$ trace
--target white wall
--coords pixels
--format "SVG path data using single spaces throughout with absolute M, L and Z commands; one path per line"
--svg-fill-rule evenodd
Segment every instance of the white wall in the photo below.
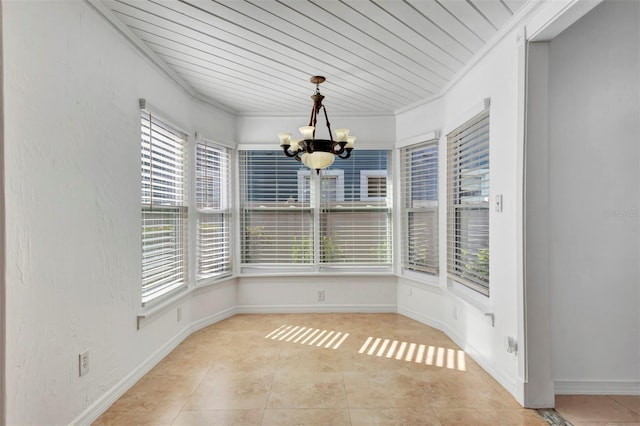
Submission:
M 512 31 L 448 90 L 441 98 L 398 115 L 396 136 L 399 141 L 411 139 L 420 134 L 436 130 L 444 131 L 440 140 L 441 148 L 440 194 L 441 272 L 439 280 L 429 283 L 401 279 L 398 286 L 398 312 L 441 328 L 472 356 L 508 390 L 521 400 L 518 358 L 504 350 L 504 338 L 509 335 L 518 339 L 519 310 L 517 297 L 519 232 L 516 227 L 518 210 L 518 179 L 520 171 L 518 163 L 518 83 L 519 73 L 518 52 L 523 42 L 516 31 Z M 491 200 L 498 194 L 503 194 L 504 207 L 501 213 L 490 210 L 491 293 L 489 298 L 463 291 L 449 285 L 446 276 L 446 248 L 443 242 L 446 235 L 446 148 L 446 133 L 463 123 L 483 102 L 485 98 L 490 98 L 490 172 Z M 494 314 L 495 322 L 493 327 L 486 313 Z
M 369 276 L 341 274 L 337 276 L 324 275 L 312 276 L 243 277 L 238 279 L 237 292 L 237 311 L 245 313 L 294 312 L 396 312 L 396 277 L 392 275 L 381 275 Z M 318 301 L 318 291 L 325 291 L 325 301 Z
M 383 116 L 347 116 L 341 115 L 333 116 L 329 107 L 327 112 L 330 120 L 332 130 L 343 128 L 349 128 L 351 134 L 357 137 L 355 144 L 356 149 L 392 149 L 395 139 L 395 120 L 393 115 Z M 245 144 L 262 144 L 269 145 L 276 149 L 280 149 L 277 134 L 281 132 L 287 132 L 298 136 L 298 128 L 308 124 L 308 115 L 296 117 L 289 117 L 275 116 L 271 117 L 249 116 L 240 116 L 237 120 L 236 134 L 238 143 Z M 320 117 L 317 124 L 321 137 L 327 137 L 328 135 L 324 118 Z M 309 107 L 309 112 L 311 111 L 312 103 L 310 100 Z
M 525 199 L 525 286 L 524 290 L 527 307 L 525 311 L 527 333 L 526 338 L 527 362 L 529 374 L 525 394 L 525 400 L 529 406 L 550 407 L 555 406 L 555 395 L 552 375 L 549 267 L 549 223 L 552 212 L 549 208 L 549 93 L 548 70 L 549 43 L 545 42 L 529 43 L 528 52 L 527 116 Z
M 550 42 L 549 60 L 549 209 L 551 213 L 549 227 L 549 272 L 551 304 L 553 374 L 557 393 L 640 393 L 640 308 L 639 237 L 640 147 L 638 142 L 640 105 L 639 50 L 640 3 L 606 1 Z
M 6 415 L 7 424 L 50 423 L 61 424 L 89 419 L 190 332 L 233 312 L 332 311 L 398 311 L 444 330 L 522 402 L 523 352 L 517 358 L 503 349 L 504 336 L 515 336 L 522 345 L 523 305 L 519 303 L 521 230 L 518 225 L 521 170 L 518 124 L 521 112 L 519 84 L 523 71 L 517 55 L 523 44 L 518 30 L 512 31 L 438 99 L 390 117 L 344 117 L 361 147 L 384 148 L 435 130 L 456 127 L 483 98 L 491 98 L 491 195 L 503 194 L 504 212 L 491 212 L 491 298 L 451 290 L 443 272 L 440 278 L 429 282 L 403 277 L 389 277 L 247 277 L 199 288 L 167 309 L 143 320 L 138 331 L 135 318 L 140 311 L 139 126 L 137 98 L 142 97 L 186 129 L 222 143 L 277 143 L 276 132 L 289 129 L 293 132 L 302 122 L 274 117 L 233 117 L 190 98 L 180 87 L 160 73 L 84 1 L 4 1 L 3 10 L 5 116 L 6 290 Z M 599 12 L 599 20 L 562 35 L 551 51 L 552 87 L 559 94 L 550 100 L 551 210 L 551 268 L 554 379 L 569 384 L 588 380 L 631 385 L 637 384 L 640 353 L 638 274 L 640 220 L 638 216 L 602 215 L 605 210 L 637 213 L 639 196 L 638 104 L 639 94 L 637 3 L 628 3 Z M 566 228 L 587 226 L 595 237 L 575 249 Z M 91 372 L 80 379 L 77 374 L 77 354 L 87 348 L 91 355 Z M 564 169 L 568 163 L 598 191 L 584 191 Z M 591 91 L 598 102 L 565 105 L 563 99 Z M 594 60 L 590 44 L 602 56 L 613 55 L 611 61 Z M 566 60 L 570 54 L 592 59 L 588 64 Z M 441 206 L 440 231 L 445 236 L 445 205 Z M 317 290 L 326 290 L 326 302 L 317 302 Z M 626 111 L 636 120 L 616 121 Z M 603 266 L 584 275 L 579 272 L 593 265 Z M 183 321 L 177 322 L 176 307 L 183 308 Z M 577 137 L 567 129 L 589 129 Z M 633 15 L 620 12 L 623 7 L 635 7 Z M 441 247 L 441 268 L 444 272 L 445 247 Z M 343 117 L 330 117 L 336 129 Z M 598 31 L 614 22 L 615 31 Z M 494 313 L 496 326 L 483 314 Z M 586 217 L 584 200 L 592 198 Z M 583 300 L 574 295 L 587 288 Z
M 200 289 L 197 304 L 185 297 L 176 306 L 183 306 L 183 320 L 178 323 L 175 309 L 161 312 L 142 322 L 140 331 L 136 327 L 136 318 L 140 310 L 140 206 L 139 119 L 138 98 L 143 98 L 187 130 L 223 142 L 234 140 L 234 118 L 191 99 L 182 89 L 158 71 L 84 1 L 4 1 L 3 5 L 4 79 L 5 114 L 6 244 L 6 315 L 6 423 L 11 424 L 68 424 L 99 405 L 107 408 L 107 392 L 122 391 L 189 332 L 191 322 L 199 326 L 228 312 L 235 304 L 235 289 L 223 284 Z M 90 373 L 78 378 L 78 352 L 90 350 Z
M 6 283 L 5 279 L 6 275 L 5 249 L 6 245 L 5 232 L 5 188 L 4 179 L 5 173 L 4 166 L 5 162 L 4 147 L 4 96 L 0 100 L 0 200 L 0 373 L 0 408 L 0 422 L 4 422 L 5 416 L 6 388 L 5 371 L 5 332 L 6 328 L 5 324 L 6 300 Z M 3 66 L 0 61 L 0 89 L 4 94 L 3 83 Z M 0 57 L 2 57 L 3 36 L 0 30 Z M 0 23 L 2 19 L 3 4 L 0 2 Z
M 464 121 L 466 111 L 484 98 L 491 98 L 491 195 L 504 194 L 504 212 L 490 211 L 491 291 L 490 298 L 469 297 L 450 286 L 443 272 L 438 280 L 398 279 L 398 311 L 444 330 L 521 402 L 530 406 L 553 405 L 553 378 L 557 391 L 599 391 L 603 393 L 639 393 L 640 349 L 638 251 L 638 99 L 638 2 L 621 2 L 614 7 L 605 2 L 608 10 L 586 18 L 553 42 L 556 46 L 549 55 L 544 49 L 533 52 L 541 61 L 528 70 L 535 73 L 550 60 L 549 77 L 536 74 L 530 101 L 539 112 L 530 118 L 529 138 L 543 140 L 528 153 L 541 161 L 529 158 L 526 166 L 535 169 L 526 185 L 535 190 L 527 194 L 527 230 L 531 240 L 527 242 L 528 288 L 522 291 L 522 230 L 520 225 L 523 173 L 521 123 L 523 119 L 523 33 L 518 25 L 435 101 L 397 114 L 397 140 L 413 140 L 417 135 L 444 128 L 440 153 L 445 154 L 446 132 Z M 522 21 L 530 33 L 556 34 L 577 20 L 599 2 L 545 2 Z M 517 359 L 503 350 L 504 336 L 514 336 L 520 345 Z M 440 206 L 441 235 L 446 232 L 445 205 Z M 483 314 L 491 311 L 495 316 L 495 326 L 491 328 Z M 531 346 L 525 347 L 525 313 Z M 441 247 L 441 270 L 445 270 L 445 247 Z M 446 186 L 446 174 L 441 170 L 441 187 Z M 551 141 L 545 141 L 548 125 Z M 550 205 L 540 205 L 548 196 Z

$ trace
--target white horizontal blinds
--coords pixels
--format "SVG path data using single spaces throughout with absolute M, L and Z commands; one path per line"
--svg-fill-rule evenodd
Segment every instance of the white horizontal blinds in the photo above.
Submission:
M 391 252 L 392 248 L 391 231 L 391 197 L 389 181 L 389 150 L 354 150 L 348 160 L 337 159 L 331 167 L 320 172 L 322 189 L 321 194 L 319 263 L 324 264 L 361 264 L 390 265 L 392 261 Z
M 204 140 L 199 140 L 196 147 L 196 206 L 200 209 L 204 209 L 223 210 L 228 208 L 229 202 L 230 149 Z
M 186 135 L 164 120 L 143 109 L 141 113 L 141 151 L 142 257 L 142 301 L 143 305 L 158 297 L 187 284 L 186 260 L 187 252 L 187 241 L 186 226 L 187 214 L 185 185 L 186 165 Z
M 142 299 L 143 305 L 155 298 L 185 285 L 187 280 L 185 264 L 186 260 L 186 225 L 187 215 L 186 208 L 179 207 L 175 208 L 168 208 L 143 206 L 142 215 Z
M 489 295 L 489 110 L 485 110 L 448 135 L 448 176 L 447 261 L 448 273 L 451 278 L 485 295 Z
M 432 140 L 400 149 L 400 177 L 402 190 L 403 232 L 404 239 L 402 249 L 402 267 L 411 270 L 437 274 L 439 267 L 438 222 L 438 140 Z
M 262 264 L 312 264 L 314 251 L 312 198 L 311 193 L 313 186 L 310 181 L 309 169 L 301 163 L 287 157 L 280 151 L 239 151 L 240 174 L 241 256 L 243 264 L 252 264 L 256 266 Z
M 231 246 L 230 223 L 230 149 L 220 146 L 204 140 L 199 140 L 196 145 L 196 205 L 198 213 L 197 230 L 197 278 L 202 279 L 227 275 L 231 273 Z
M 181 206 L 186 204 L 185 182 L 186 135 L 151 113 L 143 110 L 141 114 L 141 129 L 142 133 L 141 144 L 142 170 L 142 204 L 151 205 L 174 206 Z

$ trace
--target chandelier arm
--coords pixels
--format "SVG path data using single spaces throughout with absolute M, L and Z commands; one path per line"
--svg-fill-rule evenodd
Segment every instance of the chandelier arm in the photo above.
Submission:
M 341 158 L 343 158 L 339 156 L 345 151 L 345 147 L 347 143 L 348 142 L 338 142 L 332 141 L 332 151 L 333 153 Z M 335 148 L 337 147 L 338 149 Z
M 316 118 L 316 106 L 314 103 L 314 105 L 312 108 L 312 109 L 308 126 L 315 126 Z
M 337 154 L 338 157 L 342 159 L 347 159 L 349 158 L 351 154 L 352 148 L 347 148 L 343 151 L 345 152 L 344 155 L 341 155 Z
M 297 156 L 297 152 L 292 154 L 292 153 L 289 152 L 288 149 L 290 146 L 291 145 L 284 145 L 282 146 L 284 154 L 288 157 L 292 158 Z
M 329 133 L 329 137 L 332 142 L 333 140 L 333 138 L 331 130 L 327 112 L 325 107 L 322 104 L 322 109 L 324 112 L 327 128 Z

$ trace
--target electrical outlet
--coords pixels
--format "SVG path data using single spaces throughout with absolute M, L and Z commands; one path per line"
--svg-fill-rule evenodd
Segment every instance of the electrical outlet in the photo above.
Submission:
M 182 318 L 182 309 L 183 308 L 179 307 L 177 309 L 177 321 L 180 322 Z
M 79 361 L 79 376 L 83 376 L 89 372 L 89 351 L 87 350 L 81 353 L 80 353 L 78 357 Z
M 320 302 L 324 302 L 325 300 L 325 291 L 323 290 L 318 290 L 317 296 L 317 300 Z
M 452 316 L 454 320 L 457 320 L 458 318 L 458 312 L 457 305 L 453 305 L 452 312 Z
M 517 354 L 518 350 L 518 346 L 517 342 L 514 337 L 508 336 L 506 336 L 504 340 L 505 348 L 506 352 Z

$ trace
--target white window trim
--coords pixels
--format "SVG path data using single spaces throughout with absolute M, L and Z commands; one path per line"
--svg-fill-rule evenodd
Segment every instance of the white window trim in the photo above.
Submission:
M 387 170 L 360 170 L 360 201 L 383 201 L 387 199 L 387 195 L 380 197 L 375 197 L 369 196 L 368 185 L 368 181 L 370 177 L 380 177 L 387 178 Z M 385 193 L 387 190 L 385 186 Z
M 311 169 L 308 170 L 299 170 L 297 175 L 298 183 L 298 201 L 304 200 L 304 194 L 306 179 L 308 176 L 310 187 L 310 198 L 311 206 L 315 208 L 316 198 L 312 192 L 314 185 L 310 185 L 313 178 Z M 336 201 L 344 201 L 344 170 L 322 170 L 322 178 L 327 178 L 336 177 Z
M 194 197 L 196 216 L 194 225 L 195 229 L 195 251 L 194 274 L 197 286 L 203 283 L 210 283 L 227 278 L 233 274 L 234 235 L 233 228 L 232 202 L 231 195 L 232 191 L 231 182 L 232 161 L 233 157 L 233 149 L 225 145 L 197 136 L 195 147 L 195 168 L 196 176 L 191 180 L 194 187 L 194 194 L 198 191 L 197 186 L 198 179 L 197 175 L 198 163 L 198 148 L 200 144 L 208 148 L 221 151 L 226 157 L 226 162 L 220 163 L 220 203 L 219 208 L 209 207 L 198 207 L 197 195 Z M 220 272 L 212 273 L 201 275 L 199 268 L 200 257 L 199 246 L 199 225 L 203 217 L 210 214 L 221 214 L 226 228 L 222 234 L 226 233 L 228 242 L 227 251 L 227 260 L 228 268 Z
M 490 221 L 489 195 L 490 189 L 490 165 L 483 174 L 487 174 L 488 190 L 486 196 L 481 200 L 471 200 L 471 202 L 461 202 L 457 205 L 452 192 L 460 189 L 453 187 L 453 174 L 463 175 L 464 170 L 458 168 L 453 170 L 451 163 L 452 153 L 447 151 L 447 233 L 446 237 L 447 245 L 447 256 L 446 261 L 447 267 L 448 285 L 450 289 L 463 286 L 470 290 L 474 291 L 486 298 L 490 298 L 490 274 L 486 286 L 476 280 L 466 278 L 459 273 L 457 265 L 458 256 L 452 253 L 457 253 L 458 245 L 451 242 L 457 240 L 458 234 L 452 235 L 451 230 L 455 225 L 452 221 L 459 211 L 472 210 L 480 206 L 488 211 L 487 221 Z M 485 98 L 485 108 L 447 133 L 447 150 L 451 150 L 451 133 L 459 134 L 467 131 L 486 119 L 490 128 L 490 119 L 489 100 Z M 486 143 L 487 159 L 489 159 L 490 145 L 490 133 Z M 486 251 L 490 254 L 489 244 Z M 486 273 L 490 273 L 490 265 Z M 490 227 L 487 223 L 487 233 Z M 461 186 L 462 179 L 458 178 Z M 486 235 L 490 242 L 490 235 Z
M 182 222 L 180 232 L 181 239 L 180 243 L 182 260 L 182 280 L 164 286 L 160 285 L 151 287 L 153 289 L 157 287 L 159 289 L 146 295 L 141 293 L 141 307 L 146 308 L 160 303 L 176 295 L 189 286 L 190 269 L 189 264 L 189 229 L 190 199 L 189 195 L 190 181 L 190 172 L 188 151 L 189 143 L 189 134 L 164 116 L 153 109 L 148 108 L 146 100 L 140 98 L 140 119 L 147 115 L 150 120 L 149 124 L 151 133 L 152 119 L 155 119 L 172 132 L 181 136 L 183 153 L 181 168 L 182 178 L 182 192 L 180 202 L 176 204 L 167 204 L 165 198 L 164 203 L 154 203 L 151 188 L 149 203 L 141 203 L 141 218 L 147 213 L 153 212 L 153 208 L 175 211 Z M 153 150 L 153 138 L 149 149 Z M 144 223 L 141 223 L 141 231 L 144 227 Z M 143 231 L 140 238 L 145 238 Z M 150 172 L 154 165 L 150 164 Z M 141 183 L 145 180 L 141 177 Z M 149 155 L 153 157 L 153 152 Z
M 248 263 L 242 262 L 238 264 L 237 276 L 269 276 L 306 275 L 315 276 L 325 274 L 330 275 L 339 273 L 356 275 L 381 274 L 395 275 L 393 255 L 389 264 L 380 264 L 382 265 L 355 263 L 327 263 L 319 262 L 318 247 L 314 247 L 314 263 L 297 265 L 293 263 Z M 392 183 L 388 180 L 387 196 L 379 199 L 388 202 L 383 206 L 357 206 L 353 209 L 365 211 L 379 210 L 383 209 L 389 211 L 388 232 L 393 233 L 393 215 L 391 209 L 391 194 L 390 187 Z M 321 174 L 330 175 L 335 175 L 338 180 L 336 188 L 336 201 L 344 203 L 344 193 L 345 189 L 344 178 L 345 171 L 341 169 L 324 169 Z M 317 220 L 324 210 L 320 211 L 323 205 L 319 204 L 320 194 L 314 192 L 310 194 L 310 205 L 304 209 L 312 211 L 315 219 L 314 224 L 314 235 L 319 235 L 315 228 L 320 226 Z M 236 151 L 238 155 L 238 182 L 242 180 L 241 157 L 243 151 L 275 151 L 273 148 L 253 144 L 249 145 L 239 145 Z M 296 195 L 298 204 L 303 197 L 303 189 L 302 178 L 308 175 L 313 179 L 319 179 L 319 175 L 313 176 L 312 170 L 301 170 L 297 172 L 298 186 Z M 389 179 L 392 168 L 393 153 L 387 148 L 374 149 L 388 152 L 388 170 L 383 175 Z M 339 209 L 352 210 L 353 208 L 341 205 L 335 205 L 331 209 Z M 243 211 L 242 200 L 243 196 L 239 195 L 239 209 Z M 256 210 L 266 210 L 271 207 L 260 205 Z M 242 235 L 238 235 L 239 240 L 238 247 L 243 246 Z M 353 201 L 361 201 L 357 192 Z M 282 209 L 296 207 L 291 205 L 277 208 Z M 360 189 L 357 182 L 355 190 Z M 291 198 L 286 202 L 293 204 Z M 386 241 L 394 241 L 387 237 Z
M 435 283 L 440 275 L 442 238 L 440 230 L 441 205 L 440 200 L 440 188 L 442 181 L 440 178 L 440 172 L 442 168 L 440 143 L 436 133 L 431 133 L 432 138 L 411 143 L 402 144 L 398 152 L 400 166 L 398 176 L 401 189 L 401 199 L 399 203 L 401 221 L 401 243 L 399 247 L 399 267 L 402 275 L 432 279 Z M 404 159 L 402 155 L 403 151 L 422 146 L 422 148 L 433 146 L 435 149 L 435 154 L 437 161 L 437 166 L 435 172 L 436 179 L 438 182 L 436 189 L 437 200 L 426 201 L 426 205 L 420 208 L 408 207 L 405 204 L 407 195 L 403 180 L 407 171 L 403 169 Z M 408 255 L 409 231 L 409 212 L 414 211 L 425 211 L 428 210 L 433 210 L 437 218 L 434 229 L 436 235 L 435 242 L 437 249 L 435 251 L 438 257 L 437 265 L 433 271 L 419 268 L 410 268 L 404 257 Z

